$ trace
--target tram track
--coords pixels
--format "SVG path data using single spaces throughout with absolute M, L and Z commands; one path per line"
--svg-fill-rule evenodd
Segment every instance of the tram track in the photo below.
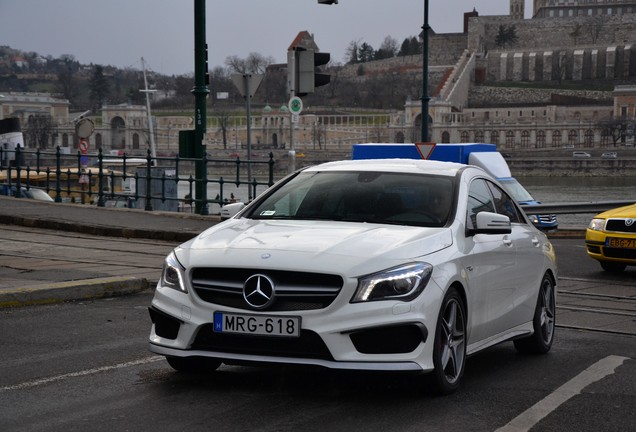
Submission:
M 557 327 L 566 328 L 612 334 L 617 334 L 631 336 L 636 336 L 636 296 L 609 293 L 589 292 L 583 292 L 568 290 L 557 290 Z M 581 324 L 589 321 L 589 325 Z

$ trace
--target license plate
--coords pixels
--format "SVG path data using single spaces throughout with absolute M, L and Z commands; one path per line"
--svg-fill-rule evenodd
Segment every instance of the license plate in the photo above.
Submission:
M 251 335 L 280 336 L 289 337 L 300 337 L 301 320 L 300 317 L 290 317 L 259 315 L 237 314 L 230 313 L 214 312 L 214 332 L 221 333 L 229 333 Z
M 608 238 L 607 241 L 606 245 L 607 247 L 616 248 L 623 248 L 636 249 L 636 239 L 630 239 L 612 238 Z

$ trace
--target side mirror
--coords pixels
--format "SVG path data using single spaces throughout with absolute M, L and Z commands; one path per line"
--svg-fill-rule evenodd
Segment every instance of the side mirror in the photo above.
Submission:
M 225 205 L 221 208 L 220 217 L 221 215 L 221 220 L 225 220 L 230 218 L 234 216 L 235 215 L 246 206 L 244 203 L 240 202 L 236 203 L 233 203 Z
M 474 230 L 472 230 L 472 234 L 507 234 L 511 233 L 511 223 L 508 216 L 496 213 L 488 212 L 479 212 L 476 216 L 476 226 Z

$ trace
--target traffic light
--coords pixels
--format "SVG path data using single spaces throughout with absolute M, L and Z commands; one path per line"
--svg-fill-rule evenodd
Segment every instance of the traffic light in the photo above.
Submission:
M 314 93 L 315 87 L 324 86 L 330 82 L 330 74 L 322 73 L 317 68 L 328 63 L 330 59 L 330 54 L 316 51 L 309 49 L 297 48 L 295 51 L 295 58 L 293 88 L 296 96 L 303 96 L 310 93 Z

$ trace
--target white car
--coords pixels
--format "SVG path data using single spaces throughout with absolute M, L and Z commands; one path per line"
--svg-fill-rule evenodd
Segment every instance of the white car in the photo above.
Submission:
M 150 309 L 151 318 L 150 351 L 164 355 L 173 369 L 195 372 L 217 369 L 221 364 L 295 364 L 354 370 L 427 372 L 428 381 L 443 395 L 458 389 L 468 355 L 510 339 L 521 352 L 544 353 L 550 350 L 555 329 L 555 298 L 557 275 L 554 250 L 545 235 L 534 227 L 498 183 L 480 168 L 447 162 L 391 159 L 331 162 L 305 169 L 280 181 L 230 219 L 216 225 L 173 250 L 167 258 Z

